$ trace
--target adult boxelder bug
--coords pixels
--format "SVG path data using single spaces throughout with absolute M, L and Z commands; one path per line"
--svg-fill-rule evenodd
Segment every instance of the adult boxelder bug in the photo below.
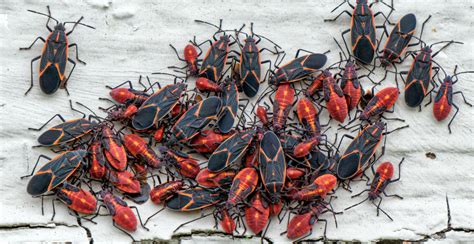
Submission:
M 76 43 L 69 44 L 67 36 L 69 36 L 74 30 L 77 25 L 80 25 L 94 29 L 94 27 L 81 23 L 83 17 L 81 16 L 77 22 L 65 22 L 61 23 L 56 19 L 51 16 L 51 12 L 49 6 L 47 6 L 48 14 L 41 13 L 33 10 L 27 10 L 30 12 L 48 17 L 48 21 L 46 23 L 46 27 L 50 32 L 46 40 L 42 37 L 37 37 L 29 47 L 24 48 L 20 48 L 20 50 L 29 50 L 39 39 L 45 43 L 41 55 L 36 57 L 31 60 L 31 84 L 29 88 L 25 93 L 25 95 L 33 88 L 33 63 L 40 59 L 39 76 L 39 83 L 42 91 L 47 94 L 53 94 L 59 88 L 66 88 L 67 83 L 76 65 L 74 61 L 68 57 L 68 49 L 71 47 L 76 47 L 76 60 L 84 64 L 86 63 L 78 58 L 78 47 Z M 73 66 L 66 79 L 65 75 L 66 65 L 68 61 L 73 64 Z M 65 25 L 69 23 L 74 23 L 74 25 L 70 31 L 66 32 Z M 49 22 L 52 18 L 56 23 L 54 30 L 49 27 Z
M 218 97 L 212 96 L 200 102 L 189 109 L 183 114 L 171 129 L 172 136 L 168 142 L 171 144 L 175 143 L 177 141 L 181 142 L 189 140 L 195 136 L 212 120 L 217 118 L 217 116 L 221 109 L 222 102 Z
M 157 125 L 160 120 L 169 113 L 178 102 L 182 94 L 186 88 L 186 84 L 182 83 L 177 83 L 179 84 L 168 85 L 164 87 L 155 93 L 150 96 L 141 106 L 138 110 L 133 118 L 132 124 L 135 129 L 140 130 L 145 130 L 150 128 L 155 125 Z
M 279 139 L 274 132 L 270 131 L 266 131 L 260 143 L 259 160 L 259 166 L 262 182 L 267 192 L 270 194 L 271 200 L 274 203 L 279 201 L 280 194 L 285 184 L 286 176 L 286 166 L 285 156 Z
M 250 144 L 256 132 L 255 130 L 250 129 L 239 133 L 236 133 L 223 142 L 219 146 L 213 153 L 210 157 L 208 163 L 208 168 L 210 172 L 219 172 L 229 167 L 242 155 L 243 155 Z
M 260 191 L 257 191 L 252 198 L 249 205 L 245 209 L 245 219 L 248 226 L 252 231 L 253 233 L 257 234 L 261 233 L 267 224 L 269 220 L 270 214 L 270 209 L 268 204 L 265 200 L 261 195 Z
M 93 116 L 89 116 L 89 120 L 84 117 L 86 116 L 83 112 L 83 118 L 70 120 L 66 121 L 60 114 L 57 114 L 52 117 L 45 123 L 41 127 L 37 128 L 28 128 L 29 130 L 40 131 L 50 122 L 57 116 L 63 123 L 57 125 L 49 129 L 40 135 L 37 140 L 40 145 L 45 146 L 55 146 L 64 144 L 70 142 L 74 141 L 94 131 L 94 129 L 98 128 L 99 124 L 91 120 L 91 118 L 96 118 Z M 70 100 L 70 105 L 72 110 L 80 112 L 80 111 L 72 107 L 72 103 Z
M 237 86 L 232 78 L 231 78 L 227 85 L 223 91 L 221 99 L 222 99 L 222 106 L 221 111 L 219 114 L 219 118 L 217 122 L 217 126 L 219 130 L 223 133 L 228 133 L 233 127 L 235 120 L 237 116 L 237 112 L 239 107 L 239 95 Z
M 313 53 L 304 56 L 298 57 L 300 52 L 306 50 L 300 49 L 296 52 L 295 59 L 280 67 L 276 67 L 276 71 L 271 71 L 272 75 L 270 76 L 269 83 L 271 84 L 278 85 L 282 83 L 290 83 L 302 80 L 306 78 L 312 74 L 318 71 L 326 64 L 327 58 L 325 54 Z
M 437 93 L 436 97 L 434 101 L 433 109 L 433 113 L 436 120 L 441 121 L 447 118 L 453 106 L 457 110 L 449 122 L 448 125 L 449 132 L 451 133 L 451 129 L 450 127 L 459 110 L 458 106 L 453 102 L 453 95 L 457 94 L 461 95 L 465 103 L 471 107 L 473 105 L 467 102 L 462 91 L 453 92 L 453 84 L 458 82 L 457 75 L 465 73 L 474 73 L 474 71 L 468 71 L 456 73 L 457 65 L 452 76 L 446 76 L 441 85 Z M 452 78 L 456 78 L 455 80 Z
M 202 188 L 196 187 L 197 188 L 192 188 L 185 190 L 179 191 L 165 203 L 167 208 L 177 211 L 193 211 L 203 209 L 211 206 L 216 204 L 222 200 L 222 193 L 217 191 L 213 191 Z
M 257 185 L 259 181 L 259 177 L 256 169 L 252 168 L 244 168 L 234 177 L 231 188 L 230 188 L 226 205 L 228 209 L 242 202 L 255 190 Z
M 446 43 L 446 41 L 436 42 L 429 46 L 421 40 L 420 41 L 421 49 L 417 52 L 413 51 L 409 53 L 413 57 L 413 61 L 409 71 L 405 72 L 404 71 L 400 72 L 400 75 L 405 84 L 405 95 L 404 95 L 406 104 L 411 107 L 415 107 L 420 106 L 424 98 L 433 90 L 436 85 L 433 80 L 432 77 L 436 76 L 441 66 L 433 67 L 433 63 L 438 64 L 433 59 L 437 54 L 445 48 L 454 43 L 459 44 L 463 44 L 460 42 L 452 41 L 448 41 L 446 45 L 439 49 L 436 53 L 432 54 L 432 47 L 437 44 Z M 434 87 L 429 91 L 429 86 L 430 82 Z M 432 70 L 436 71 L 435 75 L 432 74 Z M 406 79 L 402 76 L 406 73 Z
M 51 159 L 46 156 L 42 155 L 39 156 L 31 174 L 21 177 L 23 178 L 33 176 L 30 180 L 27 187 L 27 191 L 30 195 L 37 196 L 52 190 L 68 179 L 79 167 L 81 163 L 87 154 L 87 150 L 77 150 L 73 151 L 68 151 L 61 154 Z M 41 158 L 45 158 L 51 160 L 42 167 L 33 175 L 35 169 L 38 163 Z
M 324 99 L 326 102 L 327 110 L 329 111 L 330 117 L 341 123 L 343 123 L 348 114 L 348 106 L 342 90 L 337 84 L 329 70 L 325 70 L 324 73 L 325 78 L 323 83 Z
M 351 179 L 362 174 L 369 165 L 369 161 L 375 153 L 381 141 L 384 134 L 385 126 L 383 122 L 378 121 L 371 125 L 368 125 L 362 129 L 349 145 L 344 153 L 336 164 L 336 176 L 341 180 Z
M 154 168 L 158 168 L 162 165 L 158 157 L 151 147 L 146 143 L 144 139 L 139 136 L 135 134 L 128 134 L 123 137 L 124 144 L 126 148 L 133 156 L 139 160 L 144 161 L 147 165 L 152 167 Z
M 239 43 L 239 47 L 241 50 L 240 57 L 237 64 L 239 79 L 240 77 L 240 85 L 245 94 L 249 97 L 254 97 L 258 92 L 260 83 L 266 79 L 266 75 L 262 81 L 261 78 L 261 65 L 267 63 L 271 64 L 270 60 L 260 61 L 260 53 L 265 50 L 273 54 L 280 54 L 280 52 L 275 52 L 270 50 L 266 48 L 259 49 L 257 45 L 259 44 L 262 38 L 266 39 L 275 45 L 275 49 L 281 47 L 261 35 L 254 34 L 253 29 L 253 23 L 251 23 L 251 35 L 244 33 L 246 36 L 246 39 L 244 40 L 245 44 L 243 45 Z M 242 33 L 240 29 L 236 34 L 238 42 L 239 40 L 238 35 Z
M 379 195 L 382 193 L 387 197 L 396 197 L 400 199 L 404 198 L 396 194 L 392 195 L 386 195 L 385 188 L 390 184 L 394 182 L 399 181 L 401 172 L 401 165 L 405 159 L 403 157 L 399 165 L 399 175 L 397 179 L 392 179 L 394 172 L 393 165 L 389 162 L 385 162 L 379 165 L 375 171 L 374 170 L 373 165 L 371 168 L 374 174 L 374 178 L 370 186 L 370 189 L 363 190 L 363 191 L 351 197 L 353 198 L 358 196 L 365 192 L 368 192 L 368 197 L 362 201 L 347 208 L 344 210 L 347 210 L 361 204 L 369 199 L 377 208 L 377 217 L 379 214 L 379 210 L 383 212 L 390 220 L 393 220 L 387 213 L 380 208 L 380 205 L 382 201 L 382 197 Z M 378 198 L 380 199 L 379 203 L 376 205 L 373 201 Z
M 391 6 L 381 2 L 392 9 L 391 10 L 387 17 L 384 13 L 378 12 L 374 14 L 371 8 L 376 1 L 370 4 L 367 4 L 367 0 L 358 0 L 355 7 L 347 1 L 344 1 L 330 12 L 333 12 L 345 3 L 347 3 L 353 10 L 352 14 L 346 10 L 341 13 L 333 19 L 326 19 L 323 21 L 334 21 L 340 17 L 341 15 L 345 13 L 351 17 L 351 24 L 350 28 L 342 32 L 341 35 L 347 47 L 347 44 L 344 35 L 350 32 L 351 38 L 351 49 L 356 60 L 364 64 L 370 64 L 372 61 L 376 52 L 376 46 L 377 42 L 376 37 L 376 28 L 381 28 L 381 26 L 376 26 L 374 18 L 379 15 L 382 15 L 389 24 L 388 18 L 393 11 L 393 1 Z
M 319 135 L 321 128 L 319 121 L 319 115 L 316 107 L 313 103 L 313 102 L 306 98 L 301 98 L 297 103 L 296 107 L 296 111 L 299 122 L 303 125 L 304 129 L 308 132 L 314 136 Z
M 199 77 L 198 80 L 207 79 L 214 82 L 218 82 L 221 78 L 223 73 L 224 67 L 227 62 L 227 59 L 229 51 L 229 46 L 233 45 L 235 42 L 230 43 L 230 39 L 232 36 L 225 34 L 225 31 L 221 29 L 222 24 L 222 20 L 221 18 L 219 26 L 203 21 L 199 20 L 195 20 L 195 22 L 208 24 L 219 29 L 213 36 L 214 42 L 212 43 L 209 39 L 201 44 L 197 44 L 194 40 L 193 44 L 198 47 L 207 42 L 210 42 L 210 47 L 207 52 L 203 59 L 201 67 L 198 74 Z M 217 41 L 216 35 L 221 32 L 224 33 Z

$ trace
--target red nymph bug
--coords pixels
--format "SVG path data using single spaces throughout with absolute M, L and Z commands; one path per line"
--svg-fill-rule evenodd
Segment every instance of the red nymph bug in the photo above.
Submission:
M 334 21 L 340 17 L 344 13 L 351 17 L 351 24 L 350 29 L 345 30 L 341 34 L 347 48 L 347 44 L 344 35 L 350 32 L 351 38 L 351 49 L 356 60 L 364 64 L 370 64 L 372 61 L 376 52 L 376 46 L 377 42 L 376 37 L 376 28 L 382 28 L 382 26 L 376 26 L 374 18 L 379 15 L 383 16 L 386 22 L 391 23 L 388 19 L 393 11 L 393 0 L 391 6 L 388 5 L 383 2 L 380 2 L 391 8 L 391 10 L 387 17 L 383 12 L 378 12 L 374 14 L 371 8 L 375 1 L 369 5 L 367 0 L 357 0 L 356 6 L 354 6 L 347 1 L 344 1 L 330 12 L 333 12 L 345 3 L 347 3 L 353 10 L 352 14 L 346 10 L 340 13 L 339 15 L 332 19 L 326 19 L 323 21 Z
M 261 195 L 260 191 L 256 191 L 249 204 L 245 209 L 245 218 L 247 225 L 253 233 L 257 234 L 261 233 L 269 221 L 270 215 L 270 209 L 268 204 L 265 200 Z
M 101 179 L 105 176 L 106 172 L 106 161 L 100 140 L 98 140 L 94 139 L 89 148 L 90 154 L 90 164 L 89 173 L 91 177 L 97 179 Z
M 281 191 L 282 191 L 285 184 L 286 176 L 286 162 L 284 153 L 279 139 L 274 132 L 270 131 L 266 131 L 260 143 L 259 160 L 259 165 L 260 173 L 263 185 L 268 193 L 270 194 L 271 202 L 274 203 L 279 201 Z
M 87 150 L 77 150 L 73 151 L 68 151 L 61 154 L 51 159 L 44 155 L 40 155 L 35 165 L 31 174 L 21 177 L 23 178 L 33 176 L 30 180 L 27 187 L 27 192 L 31 195 L 36 196 L 41 195 L 45 193 L 54 189 L 67 180 L 79 167 L 81 163 L 87 154 Z M 51 160 L 42 167 L 33 175 L 35 169 L 41 158 L 45 158 Z
M 134 241 L 136 240 L 127 232 L 132 232 L 136 231 L 138 222 L 136 217 L 132 210 L 135 209 L 139 218 L 141 224 L 144 229 L 149 230 L 143 224 L 139 213 L 137 208 L 133 206 L 131 207 L 124 201 L 118 197 L 114 195 L 109 191 L 104 190 L 100 192 L 100 196 L 111 216 L 113 221 L 113 225 L 124 233 L 128 235 Z
M 108 170 L 106 176 L 109 182 L 119 190 L 125 193 L 135 194 L 140 193 L 141 189 L 141 187 L 140 183 L 133 173 L 129 171 L 126 170 L 122 171 Z
M 306 96 L 310 97 L 315 95 L 320 89 L 321 91 L 323 87 L 323 83 L 326 77 L 324 72 L 322 72 L 316 76 L 317 77 L 313 78 L 311 83 L 304 92 Z
M 154 204 L 160 204 L 165 202 L 169 199 L 177 192 L 182 189 L 184 185 L 184 181 L 168 181 L 170 182 L 163 183 L 153 188 L 150 193 L 150 198 Z
M 91 193 L 69 183 L 64 182 L 61 188 L 58 189 L 56 193 L 57 197 L 72 210 L 82 214 L 92 214 L 96 212 L 97 206 L 97 200 L 95 196 Z
M 397 179 L 392 179 L 394 174 L 394 170 L 393 165 L 389 162 L 385 162 L 379 165 L 375 171 L 374 170 L 373 165 L 371 168 L 374 175 L 374 178 L 370 186 L 370 189 L 363 190 L 363 191 L 357 194 L 352 196 L 352 198 L 356 197 L 360 195 L 365 192 L 368 192 L 368 197 L 362 201 L 347 208 L 344 210 L 347 210 L 361 204 L 369 199 L 373 204 L 373 205 L 377 207 L 377 217 L 379 214 L 379 210 L 383 212 L 389 219 L 393 221 L 393 219 L 383 210 L 380 207 L 382 200 L 381 194 L 383 193 L 386 197 L 396 197 L 400 199 L 404 198 L 396 194 L 392 195 L 388 195 L 385 191 L 385 188 L 392 183 L 400 180 L 401 169 L 401 165 L 405 159 L 403 157 L 399 164 L 399 175 Z M 373 201 L 378 198 L 380 199 L 379 203 L 376 205 Z
M 213 130 L 204 130 L 192 138 L 190 143 L 189 145 L 195 150 L 200 153 L 211 153 L 215 151 L 220 144 L 228 138 L 233 135 L 232 133 L 224 134 L 218 133 Z
M 163 162 L 174 167 L 179 174 L 184 177 L 195 179 L 198 174 L 200 170 L 197 160 L 192 157 L 188 154 L 181 151 L 171 149 L 164 147 L 160 147 L 160 151 L 163 156 Z
M 106 156 L 107 161 L 111 167 L 119 171 L 125 170 L 127 163 L 127 156 L 124 145 L 123 145 L 119 135 L 111 129 L 108 125 L 104 125 L 101 130 L 102 130 L 101 135 L 101 139 L 105 156 Z
M 210 157 L 208 163 L 208 168 L 210 172 L 218 172 L 223 170 L 229 167 L 242 155 L 243 155 L 250 144 L 256 132 L 255 130 L 250 129 L 239 133 L 234 134 L 222 143 L 219 146 Z
M 433 108 L 433 114 L 437 121 L 441 121 L 447 118 L 453 106 L 457 110 L 449 122 L 448 125 L 449 132 L 451 133 L 451 129 L 450 127 L 459 110 L 458 106 L 454 103 L 453 99 L 453 95 L 457 94 L 461 95 L 465 103 L 471 107 L 473 106 L 466 100 L 464 95 L 462 91 L 453 92 L 453 85 L 458 82 L 457 75 L 465 73 L 474 73 L 474 71 L 468 71 L 456 73 L 457 65 L 452 76 L 446 76 L 441 84 L 434 101 Z
M 325 174 L 318 177 L 309 185 L 303 187 L 298 191 L 294 193 L 291 197 L 293 200 L 302 201 L 309 201 L 314 200 L 317 196 L 324 199 L 328 193 L 334 189 L 337 185 L 337 179 L 334 175 L 330 174 Z
M 229 191 L 229 196 L 226 203 L 226 207 L 229 208 L 233 207 L 237 204 L 242 202 L 255 190 L 257 185 L 259 181 L 259 177 L 256 169 L 252 168 L 244 168 L 237 174 L 233 180 L 232 185 Z
M 139 160 L 145 162 L 149 166 L 154 168 L 158 168 L 162 165 L 158 157 L 151 147 L 147 144 L 145 140 L 139 136 L 135 134 L 128 134 L 123 137 L 123 141 L 126 148 L 133 156 Z
M 348 106 L 343 92 L 341 88 L 337 84 L 329 71 L 325 69 L 325 79 L 323 83 L 324 99 L 326 102 L 327 110 L 329 111 L 330 117 L 341 123 L 343 123 L 348 114 Z
M 284 128 L 286 124 L 287 118 L 292 108 L 293 103 L 295 96 L 295 91 L 293 87 L 289 84 L 282 84 L 278 86 L 275 95 L 273 105 L 273 127 L 275 131 L 279 131 Z
M 211 172 L 206 168 L 203 168 L 196 177 L 196 182 L 200 185 L 204 187 L 211 188 L 221 187 L 222 188 L 231 184 L 233 180 L 237 173 L 233 170 L 229 170 L 223 171 L 217 173 Z
M 197 58 L 202 54 L 202 50 L 198 46 L 199 52 L 199 54 L 196 49 L 196 48 L 197 47 L 192 44 L 187 44 L 184 49 L 183 51 L 184 57 L 184 59 L 179 56 L 178 52 L 174 46 L 170 44 L 170 46 L 174 51 L 176 55 L 180 61 L 186 62 L 186 66 L 182 67 L 170 66 L 167 68 L 176 69 L 187 69 L 187 70 L 191 76 L 197 76 L 199 72 L 198 62 L 202 61 Z
M 398 98 L 399 94 L 398 88 L 392 87 L 386 87 L 375 94 L 373 97 L 368 103 L 362 112 L 359 116 L 360 120 L 368 120 L 373 117 L 377 116 L 381 116 L 385 112 L 394 112 L 388 110 L 393 107 Z
M 312 101 L 307 98 L 300 98 L 296 105 L 296 111 L 298 119 L 300 123 L 304 127 L 305 131 L 309 132 L 314 136 L 319 135 L 321 128 L 319 121 L 319 115 L 316 107 L 313 103 Z
M 57 91 L 58 88 L 65 88 L 67 92 L 66 85 L 76 65 L 76 64 L 72 59 L 68 57 L 68 52 L 70 47 L 76 47 L 76 60 L 84 64 L 86 63 L 78 58 L 78 47 L 76 43 L 69 44 L 67 37 L 72 33 L 77 25 L 80 25 L 94 29 L 94 27 L 81 23 L 83 17 L 80 17 L 78 21 L 74 22 L 65 22 L 61 23 L 56 19 L 51 16 L 51 12 L 49 6 L 47 6 L 48 14 L 41 13 L 33 10 L 27 10 L 30 12 L 48 17 L 48 21 L 46 23 L 46 27 L 50 32 L 46 40 L 42 37 L 37 37 L 29 47 L 24 48 L 20 48 L 20 50 L 28 50 L 39 40 L 44 42 L 43 50 L 41 55 L 36 57 L 31 60 L 31 84 L 25 95 L 33 88 L 33 63 L 38 60 L 40 60 L 39 74 L 39 83 L 42 91 L 47 94 L 52 94 Z M 73 63 L 73 67 L 66 78 L 65 71 L 67 62 Z M 49 22 L 52 18 L 56 23 L 54 30 L 49 27 Z M 70 31 L 66 32 L 65 25 L 68 24 L 74 24 Z

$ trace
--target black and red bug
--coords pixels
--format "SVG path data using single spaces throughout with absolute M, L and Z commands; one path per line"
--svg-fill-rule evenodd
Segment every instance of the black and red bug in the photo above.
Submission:
M 27 186 L 27 192 L 31 195 L 36 196 L 41 195 L 45 193 L 54 189 L 67 180 L 80 166 L 82 162 L 86 156 L 88 152 L 85 150 L 76 150 L 74 151 L 67 151 L 57 156 L 52 159 L 44 155 L 40 155 L 35 165 L 31 174 L 21 177 L 23 178 L 33 176 L 30 180 Z M 35 173 L 34 172 L 41 158 L 45 158 L 50 161 L 42 167 Z
M 90 157 L 90 162 L 89 173 L 91 177 L 92 178 L 97 179 L 101 179 L 105 176 L 106 172 L 106 161 L 102 146 L 100 140 L 94 139 L 89 147 Z
M 170 113 L 173 108 L 178 102 L 186 88 L 186 84 L 182 83 L 176 83 L 178 84 L 168 85 L 162 88 L 158 91 L 151 95 L 140 107 L 133 118 L 132 125 L 135 129 L 140 130 L 145 130 L 157 125 L 160 120 Z
M 255 130 L 250 129 L 242 132 L 233 134 L 233 135 L 219 145 L 219 146 L 213 153 L 210 157 L 208 163 L 208 168 L 210 172 L 218 172 L 232 166 L 240 157 L 240 156 L 244 154 L 246 150 L 249 146 L 256 132 Z
M 398 98 L 399 92 L 398 88 L 392 87 L 386 87 L 375 94 L 371 100 L 368 103 L 362 112 L 359 116 L 360 120 L 368 120 L 373 117 L 380 116 L 385 112 L 393 112 L 389 111 L 394 105 Z
M 116 170 L 121 171 L 125 170 L 127 163 L 127 155 L 123 144 L 119 134 L 107 125 L 103 124 L 101 131 L 101 138 L 103 149 L 103 151 L 108 163 L 112 168 Z
M 253 23 L 251 23 L 251 34 L 249 35 L 241 31 L 245 25 L 236 33 L 237 39 L 239 46 L 241 52 L 237 54 L 240 56 L 236 64 L 238 71 L 239 80 L 239 84 L 242 88 L 243 92 L 249 97 L 254 97 L 258 92 L 260 84 L 263 81 L 266 80 L 266 74 L 262 81 L 261 78 L 262 69 L 261 65 L 267 63 L 271 65 L 270 60 L 261 61 L 260 52 L 267 51 L 273 54 L 280 54 L 277 48 L 282 48 L 276 44 L 272 41 L 265 37 L 254 33 L 253 30 Z M 275 47 L 275 51 L 270 50 L 266 48 L 261 48 L 261 49 L 257 46 L 263 38 L 264 39 L 272 43 Z M 239 35 L 242 33 L 246 35 L 246 37 L 244 41 L 244 45 L 240 44 Z
M 270 215 L 270 207 L 262 195 L 258 190 L 250 200 L 250 204 L 245 209 L 245 218 L 247 225 L 253 233 L 257 234 L 261 233 L 269 221 Z
M 266 131 L 263 136 L 260 143 L 259 160 L 259 167 L 262 183 L 268 193 L 269 193 L 271 202 L 274 203 L 279 201 L 281 193 L 284 187 L 286 178 L 286 164 L 285 155 L 279 139 L 274 132 L 270 131 Z
M 357 194 L 352 196 L 352 198 L 359 196 L 364 192 L 368 192 L 368 197 L 362 201 L 347 208 L 344 210 L 347 210 L 361 204 L 369 199 L 373 204 L 373 205 L 377 207 L 377 216 L 379 215 L 379 211 L 382 211 L 389 219 L 393 221 L 393 219 L 383 210 L 380 207 L 382 200 L 381 194 L 383 193 L 386 197 L 396 197 L 400 199 L 404 198 L 396 194 L 388 195 L 385 191 L 386 187 L 390 184 L 396 182 L 400 180 L 401 170 L 401 165 L 405 159 L 403 157 L 399 164 L 399 175 L 397 179 L 392 179 L 394 172 L 394 168 L 391 162 L 384 162 L 379 165 L 375 171 L 372 165 L 371 169 L 374 175 L 374 179 L 373 179 L 369 189 L 364 190 Z M 375 199 L 381 199 L 377 205 L 374 202 Z
M 387 17 L 383 12 L 378 12 L 374 14 L 371 8 L 375 1 L 369 5 L 367 0 L 357 0 L 355 7 L 347 1 L 343 2 L 330 12 L 333 12 L 345 3 L 347 3 L 353 10 L 352 14 L 346 10 L 340 13 L 339 15 L 332 19 L 326 19 L 323 21 L 334 21 L 340 17 L 344 13 L 351 17 L 351 23 L 350 28 L 342 32 L 341 35 L 347 48 L 347 44 L 344 35 L 350 32 L 351 40 L 351 50 L 356 60 L 364 64 L 370 64 L 374 58 L 377 50 L 376 45 L 377 45 L 376 34 L 376 28 L 383 28 L 383 26 L 376 26 L 374 18 L 380 15 L 383 16 L 386 22 L 391 23 L 388 19 L 393 11 L 393 0 L 391 6 L 388 5 L 383 2 L 380 2 L 392 9 L 391 10 Z
M 220 132 L 225 133 L 230 132 L 234 125 L 239 107 L 239 95 L 237 85 L 233 79 L 230 79 L 226 82 L 228 83 L 223 90 L 221 98 L 222 100 L 222 107 L 218 117 L 217 126 Z
M 190 143 L 189 144 L 193 149 L 200 153 L 212 153 L 217 149 L 220 144 L 234 134 L 232 133 L 222 134 L 210 129 L 206 130 L 204 130 L 192 138 Z
M 195 187 L 190 189 L 184 190 L 179 191 L 167 201 L 165 203 L 166 207 L 172 210 L 179 211 L 193 211 L 203 209 L 209 207 L 218 203 L 222 200 L 222 192 L 204 189 L 204 188 Z
M 309 52 L 310 54 L 304 56 L 298 57 L 301 51 L 308 52 L 307 50 L 300 49 L 296 52 L 295 59 L 280 67 L 279 67 L 270 75 L 269 82 L 271 84 L 277 85 L 285 83 L 290 83 L 302 80 L 308 78 L 312 74 L 318 71 L 326 64 L 327 58 L 325 54 L 322 54 Z
M 187 110 L 178 120 L 171 129 L 172 135 L 168 142 L 170 144 L 177 142 L 186 142 L 195 136 L 206 126 L 213 120 L 217 119 L 222 106 L 222 102 L 220 98 L 213 96 L 203 100 Z
M 343 92 L 339 85 L 336 82 L 329 70 L 325 70 L 324 73 L 325 79 L 323 83 L 323 87 L 324 99 L 326 103 L 327 110 L 329 111 L 330 117 L 341 123 L 343 123 L 348 114 L 348 106 Z
M 84 64 L 86 63 L 79 58 L 78 53 L 78 47 L 76 43 L 69 44 L 68 37 L 74 30 L 77 25 L 80 25 L 94 29 L 92 26 L 81 23 L 83 17 L 81 16 L 78 21 L 72 22 L 60 22 L 51 16 L 51 12 L 49 6 L 47 6 L 48 14 L 43 13 L 31 10 L 27 10 L 30 12 L 48 17 L 48 21 L 46 23 L 46 27 L 50 32 L 46 40 L 42 37 L 37 37 L 29 47 L 24 48 L 20 48 L 20 50 L 28 50 L 39 40 L 43 41 L 44 45 L 42 50 L 42 54 L 31 60 L 31 84 L 25 95 L 33 88 L 33 63 L 38 60 L 40 60 L 39 73 L 39 83 L 42 91 L 47 94 L 53 94 L 60 87 L 67 90 L 66 85 L 76 65 L 76 64 L 72 59 L 68 57 L 69 48 L 76 47 L 76 60 Z M 65 75 L 67 61 L 73 64 L 68 76 Z M 49 27 L 49 22 L 52 18 L 56 23 L 54 30 Z M 65 25 L 68 24 L 74 24 L 70 31 L 66 32 Z

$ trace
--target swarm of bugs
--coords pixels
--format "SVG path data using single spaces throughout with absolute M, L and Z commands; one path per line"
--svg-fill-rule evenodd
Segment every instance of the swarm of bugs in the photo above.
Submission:
M 134 240 L 133 232 L 160 217 L 159 213 L 165 209 L 183 212 L 208 210 L 198 218 L 181 224 L 175 231 L 194 221 L 211 216 L 215 219 L 216 227 L 231 235 L 244 235 L 248 232 L 264 237 L 272 219 L 288 226 L 282 234 L 293 240 L 302 240 L 311 235 L 313 225 L 319 222 L 329 223 L 320 216 L 332 214 L 337 228 L 336 216 L 344 212 L 333 209 L 332 202 L 338 190 L 351 191 L 351 183 L 361 178 L 371 187 L 353 196 L 357 197 L 366 192 L 365 200 L 344 209 L 349 209 L 368 201 L 392 221 L 390 214 L 381 208 L 382 196 L 403 199 L 400 195 L 386 193 L 387 186 L 401 179 L 402 158 L 397 169 L 390 161 L 381 162 L 389 134 L 408 128 L 407 124 L 393 128 L 391 120 L 404 124 L 404 119 L 387 117 L 394 109 L 400 92 L 397 76 L 404 82 L 404 99 L 408 106 L 421 108 L 424 98 L 429 97 L 427 105 L 433 102 L 433 115 L 439 121 L 448 118 L 452 108 L 456 110 L 448 125 L 449 131 L 459 109 L 452 96 L 459 93 L 470 107 L 461 91 L 453 92 L 453 85 L 458 82 L 459 75 L 470 71 L 447 73 L 435 59 L 437 54 L 452 44 L 463 44 L 456 41 L 445 41 L 428 44 L 422 40 L 423 30 L 431 15 L 423 22 L 420 34 L 416 35 L 417 19 L 414 14 L 407 14 L 394 24 L 389 20 L 395 8 L 381 1 L 390 12 L 373 12 L 366 0 L 357 0 L 355 7 L 345 0 L 333 12 L 346 3 L 353 11 L 345 10 L 328 22 L 336 21 L 345 14 L 351 17 L 350 27 L 341 34 L 344 46 L 334 38 L 340 58 L 332 63 L 328 61 L 327 51 L 317 53 L 300 48 L 293 59 L 282 65 L 286 54 L 278 44 L 254 31 L 254 23 L 233 29 L 224 29 L 222 20 L 217 24 L 199 20 L 194 21 L 216 30 L 210 39 L 199 42 L 195 37 L 182 49 L 169 45 L 184 66 L 169 66 L 169 72 L 152 73 L 170 81 L 166 87 L 141 75 L 138 81 L 139 89 L 130 80 L 116 86 L 108 86 L 110 96 L 100 99 L 110 102 L 111 107 L 101 109 L 103 117 L 82 103 L 70 101 L 70 108 L 84 116 L 68 120 L 57 114 L 39 128 L 29 128 L 41 133 L 37 139 L 39 146 L 51 148 L 58 155 L 52 158 L 40 154 L 31 174 L 22 177 L 30 177 L 26 192 L 35 197 L 47 197 L 60 200 L 79 218 L 92 222 L 99 216 L 110 215 L 116 227 Z M 31 62 L 40 60 L 39 83 L 43 93 L 51 94 L 66 86 L 76 63 L 68 57 L 68 48 L 75 46 L 77 61 L 77 45 L 68 43 L 68 37 L 78 25 L 94 28 L 81 22 L 83 17 L 75 22 L 60 22 L 52 17 L 48 6 L 48 13 L 30 12 L 48 17 L 46 25 L 50 33 L 46 39 L 38 37 L 28 49 L 39 40 L 44 42 L 43 52 Z M 135 204 L 145 204 L 149 200 L 159 208 L 150 216 L 141 216 Z M 414 59 L 409 71 L 398 71 L 396 67 L 408 58 Z M 379 88 L 389 74 L 394 74 L 396 85 Z M 385 69 L 385 76 L 377 82 L 373 79 L 376 68 Z M 49 128 L 45 128 L 55 117 L 63 121 Z M 69 74 L 64 75 L 67 61 L 74 65 Z M 329 121 L 319 121 L 322 113 L 329 114 Z M 51 20 L 57 22 L 53 30 L 48 26 Z M 439 44 L 445 45 L 433 53 L 433 47 Z M 36 170 L 41 159 L 49 160 Z M 72 28 L 66 32 L 65 24 L 73 24 Z M 342 147 L 343 140 L 351 140 L 346 147 Z M 272 58 L 261 60 L 264 52 Z M 28 93 L 33 85 L 33 71 Z M 377 29 L 383 31 L 377 40 Z M 366 173 L 371 168 L 372 180 Z M 267 81 L 266 89 L 259 87 Z M 407 50 L 420 45 L 418 50 Z M 350 34 L 349 44 L 345 34 Z

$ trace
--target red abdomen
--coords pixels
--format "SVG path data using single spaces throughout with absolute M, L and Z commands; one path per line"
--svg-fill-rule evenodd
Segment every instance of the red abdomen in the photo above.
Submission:
M 447 118 L 452 108 L 453 107 L 449 104 L 447 99 L 446 96 L 442 96 L 438 101 L 434 103 L 433 108 L 433 114 L 435 118 L 439 121 L 441 121 Z

